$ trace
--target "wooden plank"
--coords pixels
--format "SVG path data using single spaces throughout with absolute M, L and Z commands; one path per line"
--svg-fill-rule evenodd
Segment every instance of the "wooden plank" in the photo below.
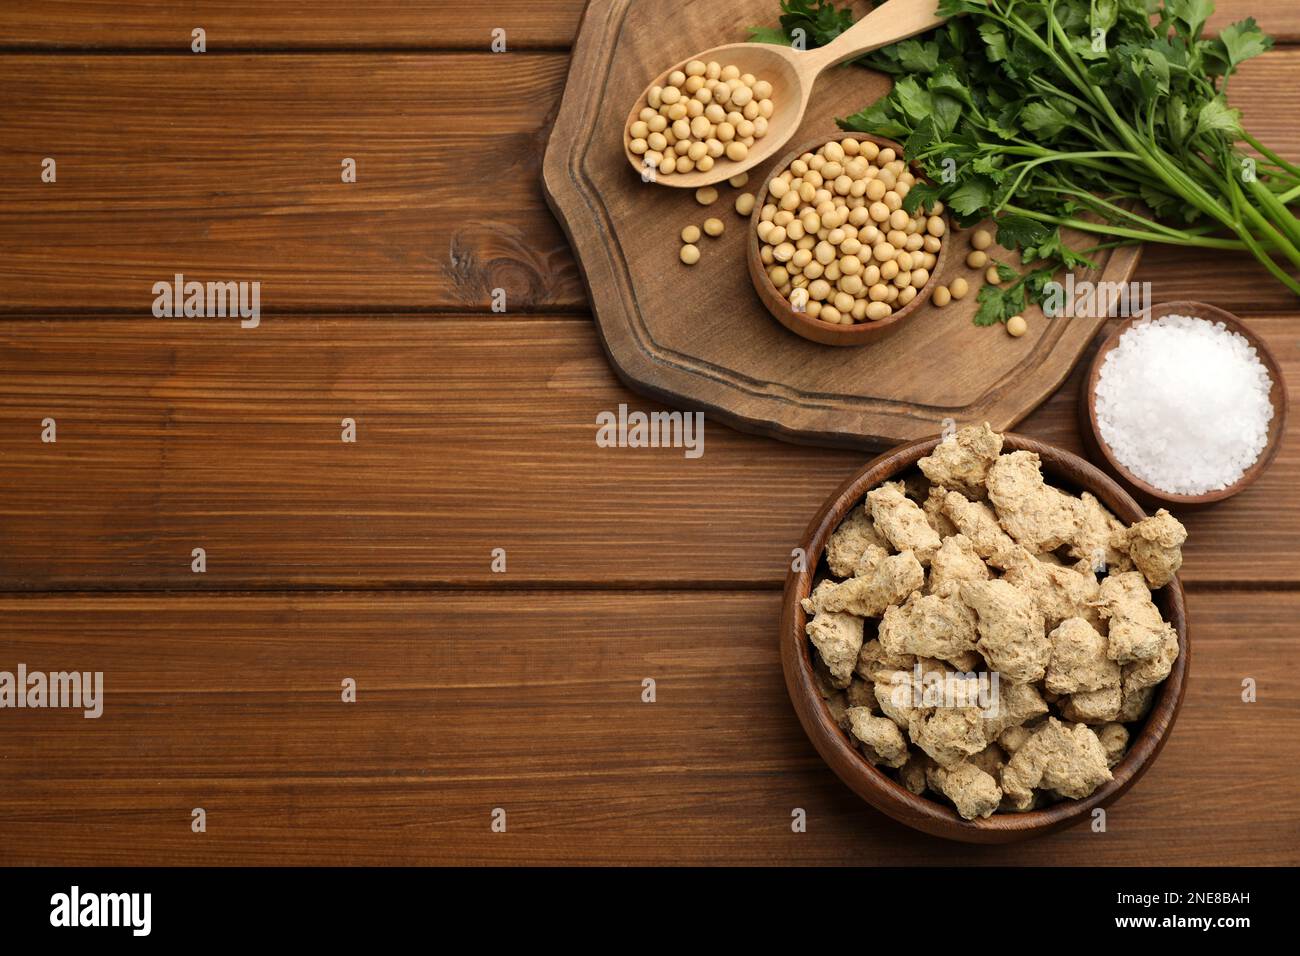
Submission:
M 173 56 L 0 57 L 0 231 L 0 300 L 6 309 L 49 309 L 51 305 L 150 314 L 153 284 L 180 272 L 192 278 L 262 282 L 262 310 L 268 314 L 316 303 L 338 310 L 376 303 L 399 308 L 489 309 L 494 288 L 505 289 L 508 308 L 517 311 L 583 301 L 569 249 L 539 194 L 541 135 L 564 83 L 565 56 L 521 53 L 506 62 L 489 54 L 437 56 L 309 55 L 188 58 Z M 42 157 L 56 158 L 58 183 L 40 183 Z M 342 159 L 356 159 L 357 183 L 342 183 Z
M 202 25 L 208 33 L 210 48 L 342 47 L 484 48 L 492 28 L 505 27 L 511 48 L 571 46 L 585 5 L 584 0 L 498 0 L 490 5 L 439 0 L 376 0 L 361 5 L 343 0 L 242 0 L 238 2 L 151 0 L 10 0 L 0 7 L 0 47 L 187 49 L 191 28 Z M 1300 40 L 1300 11 L 1291 0 L 1219 0 L 1211 30 L 1251 15 L 1278 41 Z M 775 23 L 779 4 L 774 0 L 768 23 Z M 865 11 L 864 2 L 854 6 Z
M 1251 17 L 1255 19 L 1262 29 L 1280 43 L 1300 41 L 1300 8 L 1291 0 L 1215 0 L 1216 11 L 1209 21 L 1208 33 L 1216 33 L 1226 25 Z
M 202 279 L 262 281 L 264 311 L 362 309 L 485 309 L 495 288 L 504 288 L 511 311 L 581 309 L 586 301 L 574 262 L 538 188 L 542 149 L 568 66 L 562 55 L 519 54 L 506 71 L 491 54 L 366 56 L 326 55 L 186 57 L 176 56 L 0 56 L 0 275 L 0 311 L 122 310 L 147 317 L 154 283 L 180 272 Z M 1296 299 L 1247 258 L 1148 248 L 1137 279 L 1153 282 L 1157 297 L 1203 299 L 1250 313 L 1292 310 Z M 1300 130 L 1290 103 L 1300 50 L 1282 50 L 1249 64 L 1232 88 L 1255 134 L 1292 158 L 1300 158 Z M 40 183 L 41 160 L 48 156 L 59 161 L 57 184 Z M 359 160 L 359 182 L 339 182 L 342 157 Z
M 864 463 L 869 454 L 792 446 L 705 422 L 703 457 L 688 460 L 684 448 L 603 448 L 596 446 L 596 415 L 603 411 L 661 409 L 618 386 L 587 320 L 540 318 L 492 325 L 476 318 L 366 317 L 266 320 L 257 330 L 241 330 L 235 320 L 10 320 L 0 324 L 0 456 L 7 480 L 0 487 L 0 589 L 383 587 L 395 586 L 583 584 L 782 586 L 791 549 L 823 500 Z M 1186 518 L 1191 534 L 1183 576 L 1190 581 L 1300 581 L 1299 443 L 1293 434 L 1262 481 L 1236 499 Z M 1077 376 L 1023 426 L 1026 434 L 1076 449 Z M 1255 320 L 1294 382 L 1300 379 L 1300 341 L 1292 317 Z M 342 443 L 340 422 L 349 416 L 358 422 L 358 442 Z M 56 420 L 58 443 L 41 443 L 41 421 Z M 207 550 L 207 573 L 191 573 L 194 547 Z M 494 548 L 507 549 L 507 573 L 491 572 Z
M 825 768 L 802 733 L 784 689 L 775 636 L 780 596 L 773 593 L 612 592 L 215 596 L 79 596 L 0 599 L 7 668 L 99 670 L 104 674 L 104 715 L 93 721 L 71 711 L 7 711 L 0 775 L 0 837 L 11 864 L 524 863 L 763 863 L 1300 864 L 1300 817 L 1296 813 L 1300 594 L 1192 591 L 1192 671 L 1186 702 L 1166 748 L 1138 786 L 1109 809 L 1105 834 L 1081 828 L 1018 846 L 978 848 L 919 837 L 861 803 Z M 339 687 L 346 676 L 357 681 L 357 703 L 342 703 Z M 490 813 L 506 809 L 508 833 L 490 832 Z M 1259 702 L 1241 703 L 1241 681 L 1257 681 Z M 790 832 L 791 811 L 807 810 L 807 833 Z M 207 811 L 207 833 L 189 830 L 194 807 Z M 656 702 L 640 701 L 645 678 L 656 680 Z
M 505 29 L 508 49 L 555 48 L 570 46 L 585 6 L 584 0 L 495 0 L 490 5 L 459 0 L 369 0 L 364 4 L 341 0 L 131 0 L 7 0 L 0 8 L 0 48 L 87 48 L 189 50 L 194 27 L 206 30 L 208 51 L 292 48 L 342 48 L 489 49 L 493 29 Z

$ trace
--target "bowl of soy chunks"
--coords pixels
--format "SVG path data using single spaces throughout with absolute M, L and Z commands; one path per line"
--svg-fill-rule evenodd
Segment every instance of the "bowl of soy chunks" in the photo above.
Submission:
M 788 690 L 802 724 L 819 753 L 846 784 L 876 808 L 905 824 L 938 836 L 974 843 L 1004 843 L 1044 834 L 1090 818 L 1133 785 L 1162 749 L 1182 701 L 1189 658 L 1184 594 L 1177 576 L 1187 531 L 1164 509 L 1150 516 L 1109 476 L 1068 451 L 1011 433 L 998 434 L 985 423 L 898 447 L 867 464 L 824 504 L 803 537 L 807 566 L 790 571 L 783 603 L 782 656 Z

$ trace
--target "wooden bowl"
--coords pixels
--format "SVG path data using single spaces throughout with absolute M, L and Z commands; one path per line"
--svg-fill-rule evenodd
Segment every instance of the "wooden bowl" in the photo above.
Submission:
M 1215 306 L 1193 301 L 1176 301 L 1160 304 L 1121 324 L 1102 344 L 1084 378 L 1079 404 L 1080 430 L 1090 455 L 1123 484 L 1140 501 L 1149 506 L 1174 506 L 1185 510 L 1200 508 L 1229 498 L 1253 484 L 1267 468 L 1276 455 L 1284 435 L 1288 405 L 1288 396 L 1281 367 L 1268 345 L 1234 315 Z M 1176 494 L 1161 490 L 1135 476 L 1119 462 L 1101 435 L 1096 414 L 1096 391 L 1103 364 L 1111 351 L 1118 346 L 1120 337 L 1137 322 L 1160 318 L 1170 314 L 1186 315 L 1223 323 L 1228 329 L 1242 335 L 1256 351 L 1272 380 L 1270 399 L 1274 412 L 1265 446 L 1256 462 L 1234 483 L 1222 489 L 1197 495 Z
M 756 231 L 763 207 L 767 203 L 771 179 L 785 170 L 797 158 L 807 152 L 813 152 L 829 142 L 850 138 L 894 149 L 899 156 L 903 156 L 903 146 L 893 141 L 860 133 L 842 132 L 807 143 L 783 157 L 772 167 L 772 173 L 759 192 L 750 221 L 747 254 L 750 275 L 758 295 L 769 312 L 789 330 L 811 341 L 834 346 L 858 346 L 877 341 L 895 330 L 909 317 L 924 306 L 932 294 L 945 262 L 951 238 L 950 223 L 946 214 L 942 217 L 948 228 L 929 279 L 910 303 L 880 321 L 855 323 L 850 326 L 826 323 L 794 310 L 789 301 L 782 297 L 768 276 L 759 255 L 759 242 Z M 919 180 L 924 178 L 920 166 L 913 162 L 910 169 Z
M 787 688 L 802 725 L 818 752 L 845 784 L 874 807 L 903 824 L 933 835 L 963 842 L 991 844 L 1012 842 L 1056 831 L 1090 818 L 1093 810 L 1113 802 L 1139 779 L 1163 747 L 1183 701 L 1189 657 L 1184 591 L 1177 577 L 1152 595 L 1163 616 L 1177 630 L 1180 652 L 1167 679 L 1161 686 L 1142 727 L 1133 730 L 1129 751 L 1112 770 L 1113 779 L 1082 800 L 1067 800 L 1026 813 L 997 813 L 986 819 L 964 821 L 948 803 L 914 794 L 868 762 L 836 723 L 818 690 L 801 601 L 814 588 L 827 540 L 852 509 L 861 503 L 869 490 L 910 470 L 939 443 L 937 437 L 902 445 L 873 460 L 829 498 L 810 525 L 801 542 L 806 554 L 817 557 L 817 567 L 788 575 L 784 593 L 781 627 L 781 653 Z M 1126 525 L 1146 516 L 1134 499 L 1104 473 L 1076 455 L 1013 433 L 1004 434 L 1004 451 L 1027 450 L 1039 454 L 1045 475 L 1054 485 L 1073 492 L 1090 491 Z

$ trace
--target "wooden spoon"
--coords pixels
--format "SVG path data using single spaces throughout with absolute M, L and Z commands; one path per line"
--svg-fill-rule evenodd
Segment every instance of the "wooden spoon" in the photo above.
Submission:
M 824 69 L 931 29 L 946 21 L 935 13 L 938 0 L 887 0 L 825 47 L 803 51 L 775 44 L 739 43 L 720 46 L 694 55 L 663 72 L 644 90 L 623 126 L 625 156 L 639 175 L 643 171 L 643 159 L 631 151 L 630 127 L 647 103 L 651 88 L 664 85 L 669 74 L 692 60 L 736 65 L 742 74 L 749 73 L 772 84 L 774 109 L 766 136 L 755 141 L 744 161 L 718 160 L 709 172 L 656 174 L 655 181 L 668 186 L 693 189 L 715 184 L 753 168 L 776 154 L 792 137 L 802 122 L 815 81 Z

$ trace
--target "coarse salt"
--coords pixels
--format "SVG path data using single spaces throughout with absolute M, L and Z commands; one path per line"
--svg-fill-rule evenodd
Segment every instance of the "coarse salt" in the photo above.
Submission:
M 1238 480 L 1263 452 L 1274 411 L 1269 397 L 1272 384 L 1268 371 L 1247 339 L 1219 322 L 1181 315 L 1171 315 L 1136 323 L 1123 334 L 1102 365 L 1096 390 L 1096 415 L 1101 436 L 1121 466 L 1145 482 L 1168 493 L 1196 495 L 1222 489 Z

